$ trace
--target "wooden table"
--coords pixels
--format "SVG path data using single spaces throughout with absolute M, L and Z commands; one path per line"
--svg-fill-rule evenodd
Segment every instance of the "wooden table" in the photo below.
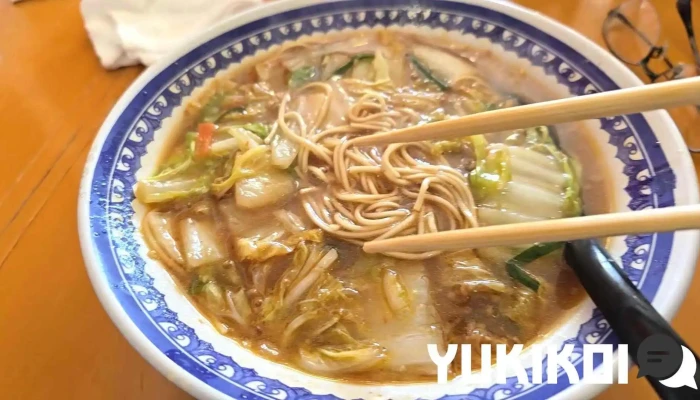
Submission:
M 99 65 L 82 25 L 77 0 L 46 1 L 29 0 L 14 6 L 6 0 L 0 0 L 0 126 L 2 130 L 0 160 L 0 393 L 2 398 L 15 400 L 48 399 L 132 400 L 143 399 L 187 399 L 192 398 L 163 377 L 133 350 L 109 319 L 96 298 L 85 271 L 77 237 L 76 209 L 79 180 L 90 143 L 106 115 L 121 94 L 143 69 L 135 67 L 108 72 Z M 601 43 L 600 29 L 603 18 L 615 2 L 604 0 L 555 1 L 541 0 L 521 0 L 523 4 L 559 20 Z M 700 348 L 700 320 L 696 317 L 700 304 L 700 276 L 696 276 L 686 300 L 673 322 L 674 326 L 696 350 Z M 657 4 L 670 49 L 670 56 L 677 61 L 692 62 L 688 44 L 672 2 L 659 0 Z M 599 398 L 606 399 L 626 398 L 650 399 L 655 397 L 647 383 L 631 376 L 629 385 L 612 387 Z M 679 125 L 689 121 L 677 114 Z

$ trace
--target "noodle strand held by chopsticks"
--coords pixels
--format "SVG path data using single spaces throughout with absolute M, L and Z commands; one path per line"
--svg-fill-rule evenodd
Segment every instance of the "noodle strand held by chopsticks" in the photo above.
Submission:
M 393 93 L 387 82 L 380 84 L 353 79 L 341 79 L 340 84 L 357 97 L 345 116 L 345 125 L 324 127 L 332 102 L 333 88 L 329 83 L 315 82 L 302 87 L 297 93 L 314 90 L 322 93 L 325 98 L 312 121 L 305 121 L 300 113 L 287 110 L 290 100 L 289 93 L 282 100 L 272 134 L 286 136 L 299 147 L 296 170 L 301 174 L 303 182 L 318 182 L 311 187 L 300 191 L 304 210 L 317 226 L 332 235 L 355 244 L 373 240 L 412 234 L 477 226 L 474 200 L 467 179 L 460 171 L 450 166 L 442 156 L 433 154 L 429 143 L 392 144 L 378 149 L 359 148 L 353 145 L 353 138 L 362 133 L 368 134 L 392 129 L 420 121 L 419 111 L 436 107 L 442 94 Z M 420 253 L 392 253 L 387 255 L 404 259 L 426 259 L 440 253 L 433 251 Z

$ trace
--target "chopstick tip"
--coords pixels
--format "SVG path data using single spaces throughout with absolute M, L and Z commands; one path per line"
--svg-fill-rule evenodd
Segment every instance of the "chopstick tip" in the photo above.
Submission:
M 370 145 L 383 144 L 375 138 L 373 136 L 378 134 L 370 134 L 372 135 L 368 135 L 357 137 L 352 139 L 352 143 L 355 145 Z
M 378 250 L 377 247 L 377 243 L 373 243 L 372 241 L 368 242 L 365 242 L 363 245 L 363 251 L 366 253 L 371 253 L 369 254 L 377 253 L 382 250 Z

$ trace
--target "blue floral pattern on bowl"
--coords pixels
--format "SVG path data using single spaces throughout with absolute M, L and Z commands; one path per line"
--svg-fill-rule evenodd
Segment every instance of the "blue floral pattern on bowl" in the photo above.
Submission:
M 131 319 L 151 342 L 172 361 L 209 386 L 237 399 L 335 399 L 333 395 L 312 393 L 307 389 L 290 387 L 255 370 L 241 367 L 232 359 L 215 351 L 210 343 L 205 342 L 170 309 L 144 269 L 145 262 L 139 255 L 131 203 L 134 198 L 132 191 L 140 159 L 153 139 L 154 133 L 192 91 L 221 70 L 262 49 L 312 33 L 362 27 L 416 25 L 462 32 L 486 39 L 527 60 L 569 88 L 571 95 L 582 95 L 618 88 L 603 72 L 565 44 L 518 20 L 483 7 L 461 3 L 406 0 L 377 0 L 320 4 L 262 19 L 231 30 L 199 46 L 162 71 L 129 104 L 113 126 L 104 143 L 95 169 L 90 192 L 90 219 L 92 247 L 99 257 L 114 294 Z M 630 197 L 629 208 L 633 210 L 674 206 L 675 176 L 645 119 L 639 116 L 600 119 L 601 129 L 609 133 L 609 143 L 617 149 L 616 157 L 624 164 L 624 173 L 629 179 L 626 190 Z M 666 268 L 674 237 L 673 233 L 626 237 L 627 250 L 622 257 L 624 269 L 649 299 L 654 297 Z M 556 394 L 569 386 L 569 381 L 560 377 L 558 384 L 521 386 L 513 377 L 505 384 L 445 398 L 474 400 L 519 398 L 540 399 Z M 586 343 L 616 343 L 616 339 L 600 313 L 595 310 L 589 321 L 581 325 L 577 336 L 565 341 L 575 345 L 574 362 L 580 374 L 582 345 Z

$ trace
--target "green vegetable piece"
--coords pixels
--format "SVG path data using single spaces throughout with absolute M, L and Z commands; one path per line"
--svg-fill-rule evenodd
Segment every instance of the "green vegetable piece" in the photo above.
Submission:
M 510 164 L 510 155 L 506 147 L 504 147 L 488 150 L 488 143 L 483 135 L 475 135 L 470 137 L 473 144 L 476 161 L 475 169 L 470 174 L 470 182 L 480 196 L 488 195 L 500 191 L 504 190 L 507 184 L 512 178 L 512 174 Z
M 537 293 L 541 285 L 538 279 L 529 272 L 524 269 L 523 266 L 556 250 L 562 247 L 563 243 L 561 242 L 552 242 L 550 243 L 545 243 L 537 244 L 529 248 L 518 254 L 506 262 L 506 270 L 509 276 L 518 282 L 529 288 Z
M 200 122 L 215 122 L 221 115 L 223 113 L 222 108 L 222 104 L 225 97 L 223 93 L 215 93 L 206 104 L 202 107 L 200 117 Z
M 509 276 L 521 284 L 532 290 L 537 293 L 541 285 L 539 281 L 532 274 L 525 270 L 521 267 L 515 264 L 506 263 L 506 269 Z
M 291 88 L 297 88 L 313 80 L 318 74 L 316 68 L 312 66 L 305 66 L 292 71 L 288 84 Z
M 220 197 L 228 191 L 237 181 L 257 175 L 265 171 L 269 166 L 269 154 L 267 146 L 258 146 L 248 150 L 240 155 L 240 153 L 235 157 L 229 177 L 221 177 L 212 183 L 211 188 L 215 195 Z
M 438 141 L 434 143 L 431 148 L 431 152 L 436 155 L 440 154 L 456 152 L 462 151 L 463 147 L 463 143 L 458 140 L 447 140 L 443 141 Z
M 259 123 L 249 123 L 242 126 L 242 128 L 247 130 L 253 133 L 263 139 L 267 137 L 268 136 L 270 132 L 270 128 L 268 126 L 258 122 Z
M 539 144 L 549 145 L 554 143 L 549 133 L 548 127 L 544 126 L 537 126 L 539 127 L 530 128 L 525 130 L 526 142 L 534 145 Z
M 342 75 L 349 71 L 355 64 L 357 62 L 365 60 L 370 60 L 374 59 L 374 54 L 360 54 L 353 57 L 345 64 L 332 73 L 335 75 Z
M 201 293 L 206 285 L 211 281 L 209 280 L 202 280 L 199 276 L 195 276 L 192 280 L 189 287 L 189 293 L 192 295 L 197 295 Z
M 152 180 L 161 180 L 173 177 L 189 169 L 193 164 L 193 157 L 195 142 L 197 134 L 196 132 L 187 132 L 185 138 L 184 151 L 179 151 L 169 158 L 158 171 L 158 172 L 149 179 Z
M 578 172 L 580 169 L 575 160 L 568 156 L 561 150 L 556 145 L 547 126 L 539 126 L 525 130 L 526 142 L 535 150 L 552 155 L 559 163 L 567 181 L 564 196 L 565 200 L 563 210 L 562 210 L 566 216 L 580 216 L 582 212 L 582 208 L 580 196 L 580 185 L 578 181 Z
M 195 142 L 198 135 L 199 134 L 195 131 L 188 131 L 185 135 L 185 147 L 187 148 Z
M 160 168 L 158 173 L 151 177 L 152 180 L 161 180 L 173 177 L 174 176 L 187 170 L 192 164 L 192 160 L 191 153 L 187 151 L 179 152 L 170 157 L 166 163 Z
M 243 107 L 234 107 L 236 108 L 229 109 L 225 111 L 219 115 L 215 122 L 219 123 L 225 121 L 230 118 L 233 119 L 235 118 L 234 115 L 239 114 L 244 114 L 247 108 Z
M 562 163 L 568 183 L 564 196 L 565 200 L 563 212 L 568 216 L 580 216 L 582 213 L 582 208 L 580 194 L 580 187 L 577 176 L 578 169 L 575 160 L 567 157 Z
M 433 75 L 433 73 L 425 66 L 414 56 L 411 56 L 411 62 L 428 80 L 432 82 L 436 85 L 443 91 L 449 90 L 449 86 L 440 79 Z
M 575 160 L 569 157 L 556 147 L 551 140 L 548 133 L 546 139 L 549 139 L 549 143 L 543 144 L 536 144 L 532 146 L 533 149 L 550 154 L 559 162 L 567 181 L 564 196 L 564 202 L 563 211 L 566 216 L 580 216 L 582 212 L 582 207 L 580 195 L 580 185 L 578 179 L 578 172 L 580 169 Z
M 226 94 L 218 92 L 213 95 L 208 102 L 202 107 L 199 122 L 210 122 L 214 123 L 218 121 L 224 116 L 235 113 L 243 113 L 247 109 L 244 107 L 236 107 L 232 108 L 226 105 Z

